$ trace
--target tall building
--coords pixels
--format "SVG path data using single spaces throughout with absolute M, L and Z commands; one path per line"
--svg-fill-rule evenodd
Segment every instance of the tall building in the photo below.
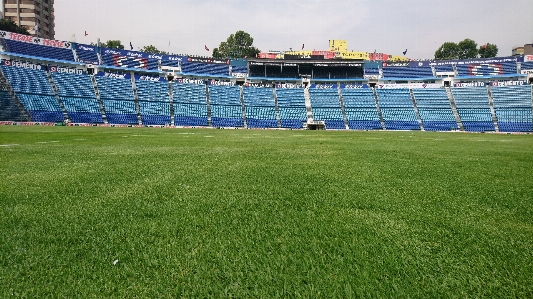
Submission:
M 25 27 L 29 31 L 31 35 L 50 39 L 54 39 L 55 33 L 54 1 L 55 0 L 3 0 L 1 10 L 5 19 L 13 20 L 17 25 Z

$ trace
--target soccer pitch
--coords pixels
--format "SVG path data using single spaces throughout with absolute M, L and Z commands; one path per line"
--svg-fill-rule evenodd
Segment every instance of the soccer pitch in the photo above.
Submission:
M 135 297 L 170 298 L 354 298 L 404 298 L 533 297 L 533 136 L 527 135 L 468 134 L 463 133 L 245 130 L 0 126 L 0 297 L 131 298 Z

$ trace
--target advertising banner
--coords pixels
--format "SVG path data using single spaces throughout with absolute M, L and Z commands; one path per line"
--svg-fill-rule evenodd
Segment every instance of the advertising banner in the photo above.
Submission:
M 208 80 L 209 85 L 216 86 L 235 86 L 235 82 L 221 81 L 214 80 L 210 80 L 209 82 Z
M 71 49 L 71 43 L 65 41 L 51 40 L 38 37 L 31 36 L 10 32 L 0 31 L 0 37 L 11 40 L 28 43 L 58 48 Z
M 84 73 L 85 72 L 81 69 L 71 68 L 51 65 L 48 67 L 50 72 L 59 73 L 77 74 L 80 75 Z
M 489 85 L 493 87 L 497 87 L 512 86 L 518 86 L 527 85 L 529 84 L 525 81 L 521 81 L 520 80 L 516 81 L 499 81 L 489 82 Z
M 255 83 L 247 82 L 243 85 L 246 87 L 250 87 L 267 88 L 272 88 L 272 83 Z
M 276 88 L 284 89 L 286 88 L 288 89 L 303 88 L 303 86 L 302 84 L 286 83 L 279 83 L 281 84 L 276 84 Z
M 385 62 L 384 60 L 383 65 L 383 67 L 407 67 L 409 66 L 409 62 Z
M 481 64 L 496 64 L 510 62 L 517 62 L 519 58 L 515 57 L 497 57 L 493 58 L 478 58 L 462 60 L 448 60 L 436 61 L 432 61 L 428 64 L 431 66 L 438 66 L 451 65 L 455 64 L 458 65 Z
M 177 61 L 181 62 L 186 61 L 187 57 L 183 56 L 167 55 L 162 55 L 162 61 Z
M 521 62 L 533 62 L 533 55 L 524 55 L 521 60 Z
M 104 72 L 100 72 L 96 75 L 103 77 L 113 78 L 118 79 L 130 79 L 131 81 L 131 74 L 127 73 L 112 73 Z
M 176 82 L 181 83 L 194 84 L 201 85 L 205 84 L 203 79 L 199 79 L 183 78 L 179 78 L 175 80 Z
M 481 81 L 477 82 L 458 82 L 454 83 L 454 87 L 457 88 L 461 88 L 478 87 L 485 87 L 486 85 L 486 83 Z
M 342 84 L 341 83 L 340 88 L 345 89 L 358 89 L 369 88 L 369 85 L 367 84 Z
M 137 81 L 141 81 L 160 82 L 167 82 L 166 78 L 158 76 L 152 76 L 144 75 L 134 74 L 134 79 Z
M 311 84 L 309 88 L 314 89 L 337 89 L 338 87 L 338 85 L 336 84 Z
M 44 66 L 39 64 L 16 60 L 5 60 L 5 59 L 0 63 L 4 66 L 12 66 L 22 68 L 40 70 L 45 69 L 45 67 Z
M 197 63 L 216 64 L 228 64 L 231 62 L 228 60 L 222 60 L 210 58 L 198 57 L 188 57 L 186 61 L 186 62 L 193 63 Z
M 122 56 L 130 58 L 135 58 L 154 59 L 162 59 L 164 55 L 133 51 L 122 50 L 118 49 L 102 48 L 101 50 L 101 54 L 104 55 L 113 55 Z
M 443 86 L 441 84 L 433 83 L 427 84 L 429 83 L 406 83 L 404 84 L 380 84 L 376 85 L 377 88 L 384 89 L 399 89 L 403 88 L 412 89 L 433 88 L 439 88 Z

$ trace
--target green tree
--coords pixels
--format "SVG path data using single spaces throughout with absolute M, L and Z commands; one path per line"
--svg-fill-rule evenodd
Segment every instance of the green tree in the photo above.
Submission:
M 30 34 L 27 29 L 23 26 L 18 26 L 13 20 L 7 19 L 1 19 L 0 22 L 0 30 L 17 33 L 26 35 L 30 35 Z
M 477 47 L 477 43 L 472 40 L 468 38 L 458 43 L 459 51 L 459 59 L 466 59 L 477 58 L 479 53 Z
M 167 52 L 163 51 L 162 51 L 158 49 L 154 46 L 152 45 L 148 45 L 150 46 L 145 46 L 139 50 L 142 52 L 157 54 L 168 54 Z
M 213 57 L 218 59 L 241 58 L 255 57 L 260 51 L 259 49 L 253 46 L 254 39 L 247 33 L 241 30 L 236 32 L 235 34 L 232 34 L 228 37 L 226 42 L 221 42 L 218 48 L 213 49 Z
M 450 60 L 459 59 L 459 47 L 456 43 L 452 42 L 446 42 L 440 47 L 439 47 L 435 53 L 435 59 L 438 60 Z
M 101 47 L 112 48 L 116 49 L 120 49 L 124 50 L 124 44 L 123 46 L 120 40 L 109 40 L 105 43 L 101 43 Z
M 488 44 L 482 45 L 480 46 L 478 51 L 479 53 L 479 57 L 483 58 L 487 58 L 496 57 L 498 53 L 498 47 L 494 44 L 486 43 Z

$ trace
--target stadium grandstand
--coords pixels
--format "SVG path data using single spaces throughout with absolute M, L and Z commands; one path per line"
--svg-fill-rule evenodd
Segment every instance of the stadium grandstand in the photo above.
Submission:
M 329 51 L 294 51 L 282 53 L 260 53 L 257 58 L 221 60 L 183 55 L 164 55 L 122 50 L 32 37 L 0 30 L 0 121 L 4 124 L 23 122 L 48 123 L 67 123 L 71 125 L 209 127 L 225 128 L 288 129 L 323 128 L 330 130 L 406 130 L 492 132 L 533 132 L 532 110 L 533 55 L 441 61 L 411 61 L 403 57 L 385 54 L 347 51 L 345 41 L 330 41 Z

